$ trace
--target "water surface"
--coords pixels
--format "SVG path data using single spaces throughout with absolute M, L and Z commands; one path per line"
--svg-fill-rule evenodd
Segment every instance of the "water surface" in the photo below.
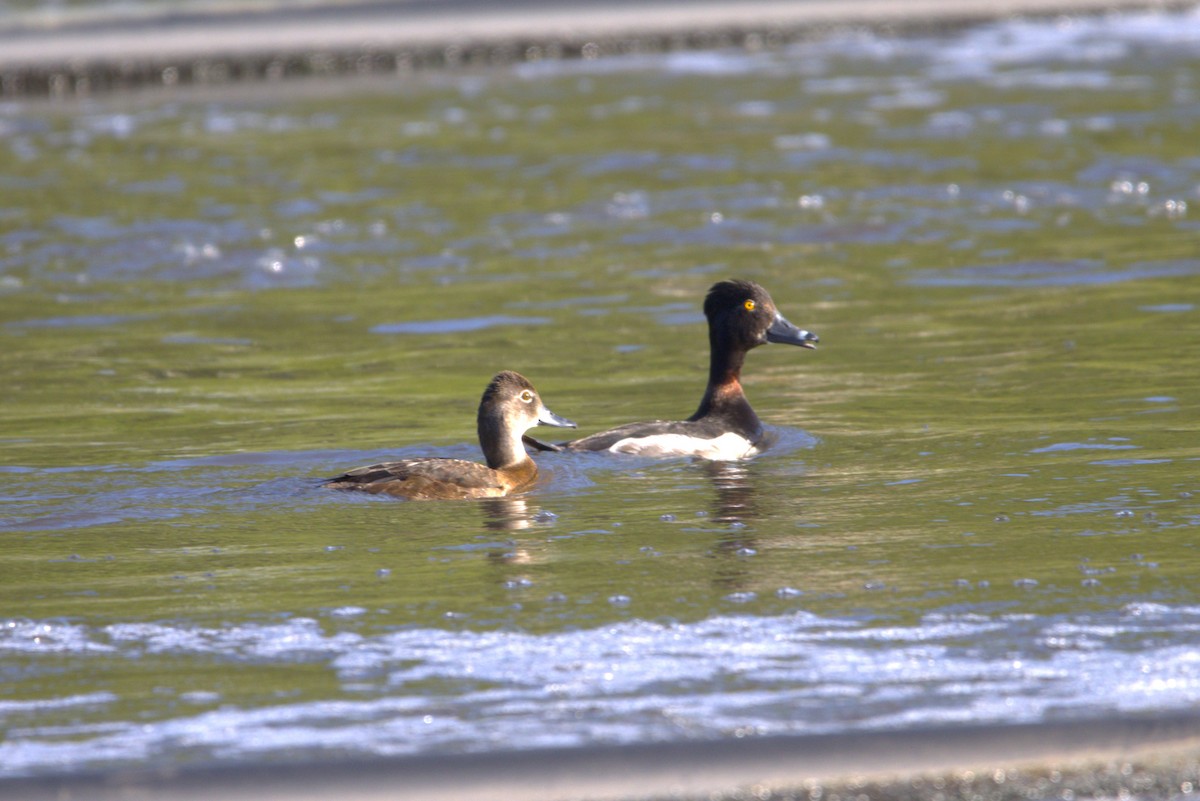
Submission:
M 965 720 L 1007 722 L 1177 711 L 1200 701 L 1200 604 L 1194 578 L 1200 529 L 1200 324 L 1197 16 L 1193 12 L 986 25 L 926 39 L 841 35 L 776 50 L 671 54 L 339 85 L 338 93 L 144 95 L 71 105 L 11 104 L 0 109 L 0 360 L 4 377 L 0 609 L 0 773 L 9 776 L 118 765 L 429 752 L 890 728 Z M 817 352 L 771 345 L 749 354 L 744 384 L 778 442 L 759 459 L 732 465 L 545 454 L 541 486 L 519 499 L 421 505 L 320 492 L 318 478 L 377 459 L 434 453 L 477 459 L 473 409 L 493 372 L 516 368 L 585 433 L 638 418 L 688 416 L 699 401 L 707 362 L 700 301 L 710 283 L 732 275 L 760 280 L 789 319 L 822 335 Z

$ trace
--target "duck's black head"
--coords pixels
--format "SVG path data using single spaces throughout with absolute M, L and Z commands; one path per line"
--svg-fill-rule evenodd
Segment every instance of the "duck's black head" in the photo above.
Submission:
M 757 283 L 741 280 L 727 280 L 716 283 L 710 288 L 704 303 L 704 312 L 709 324 L 710 339 L 714 347 L 733 348 L 745 351 L 769 342 L 796 345 L 814 350 L 819 339 L 816 334 L 796 327 L 780 314 L 768 292 Z

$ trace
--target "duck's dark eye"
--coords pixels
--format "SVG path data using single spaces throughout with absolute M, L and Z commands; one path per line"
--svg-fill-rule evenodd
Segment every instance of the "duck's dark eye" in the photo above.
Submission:
M 744 308 L 748 311 L 755 311 L 757 303 L 752 299 L 747 299 L 744 303 Z
M 522 401 L 528 403 L 532 401 L 534 396 L 530 390 L 524 390 L 519 396 Z

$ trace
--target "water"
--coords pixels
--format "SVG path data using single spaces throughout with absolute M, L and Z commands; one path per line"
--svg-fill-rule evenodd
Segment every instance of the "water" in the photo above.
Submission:
M 284 91 L 130 96 L 78 104 L 11 104 L 0 109 L 0 359 L 4 377 L 0 611 L 0 776 L 96 767 L 407 753 L 894 728 L 965 720 L 1011 722 L 1177 711 L 1200 702 L 1200 602 L 1194 580 L 1200 529 L 1199 301 L 1198 16 L 1185 12 L 987 25 L 920 39 L 843 34 L 778 50 L 644 56 Z M 822 335 L 817 352 L 768 345 L 747 358 L 746 391 L 778 440 L 762 457 L 737 465 L 542 454 L 543 484 L 525 497 L 481 503 L 414 504 L 320 492 L 316 479 L 374 460 L 432 453 L 475 459 L 473 408 L 493 372 L 517 368 L 584 433 L 635 419 L 687 416 L 700 399 L 707 357 L 699 302 L 711 282 L 732 275 L 760 280 L 789 319 Z

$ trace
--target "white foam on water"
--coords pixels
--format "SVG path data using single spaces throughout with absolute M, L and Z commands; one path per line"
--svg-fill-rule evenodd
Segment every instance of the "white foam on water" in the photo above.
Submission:
M 11 622 L 0 627 L 0 652 L 69 657 L 69 671 L 89 672 L 92 662 L 170 657 L 170 661 L 326 669 L 334 689 L 321 693 L 280 690 L 247 705 L 231 704 L 216 693 L 166 691 L 163 712 L 111 720 L 122 699 L 110 691 L 0 704 L 0 720 L 11 733 L 0 746 L 1 771 L 9 776 L 51 770 L 58 766 L 163 759 L 180 750 L 222 759 L 292 757 L 298 752 L 388 754 L 620 742 L 757 734 L 810 733 L 962 722 L 1013 722 L 1098 714 L 1104 711 L 1168 712 L 1200 702 L 1200 608 L 1138 602 L 1113 611 L 1080 616 L 984 615 L 974 612 L 939 612 L 907 625 L 880 626 L 800 612 L 774 617 L 726 616 L 690 623 L 623 622 L 594 629 L 539 634 L 418 628 L 374 634 L 330 629 L 349 624 L 333 616 L 326 625 L 309 618 L 211 628 L 172 623 L 116 624 L 100 627 L 69 623 Z M 86 711 L 101 706 L 106 719 L 92 723 Z M 68 718 L 55 714 L 65 707 L 77 712 Z

